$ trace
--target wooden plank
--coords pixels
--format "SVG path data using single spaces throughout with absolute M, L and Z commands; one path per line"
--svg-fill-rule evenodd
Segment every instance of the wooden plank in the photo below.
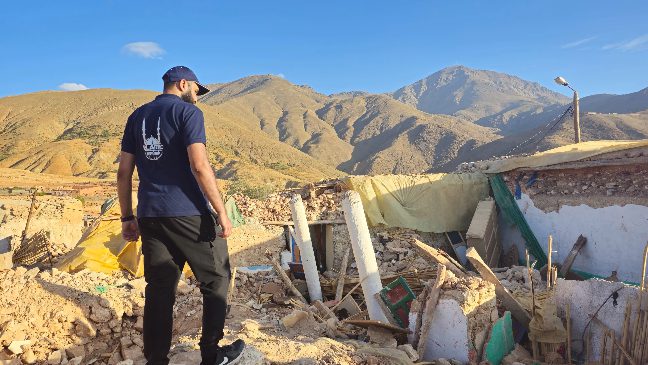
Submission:
M 413 301 L 410 313 L 417 313 L 415 327 L 413 334 L 413 338 L 412 345 L 414 348 L 418 348 L 418 344 L 420 339 L 420 332 L 422 325 L 423 313 L 425 304 L 427 301 L 429 290 L 428 286 L 426 285 L 421 293 L 418 298 Z
M 345 320 L 341 323 L 349 324 L 365 328 L 369 328 L 371 326 L 379 327 L 382 328 L 387 329 L 393 332 L 407 334 L 410 332 L 408 329 L 400 328 L 402 327 L 394 326 L 389 324 L 374 320 Z
M 420 253 L 438 263 L 443 265 L 454 274 L 458 277 L 464 277 L 468 276 L 461 265 L 459 264 L 446 253 L 442 251 L 436 249 L 416 239 L 413 242 L 414 246 L 418 249 Z
M 316 300 L 312 303 L 322 315 L 324 315 L 325 319 L 327 319 L 334 318 L 337 322 L 337 317 L 331 309 L 325 305 L 319 300 Z
M 469 248 L 467 251 L 467 256 L 475 269 L 479 272 L 483 279 L 492 283 L 495 285 L 496 296 L 500 299 L 507 310 L 509 310 L 515 319 L 526 328 L 529 328 L 529 322 L 531 321 L 531 317 L 527 311 L 522 306 L 500 282 L 488 266 L 484 263 L 482 259 L 474 248 Z
M 351 248 L 349 247 L 346 251 L 343 257 L 341 264 L 340 270 L 338 276 L 336 289 L 335 300 L 339 302 L 342 298 L 348 263 Z
M 325 227 L 325 252 L 326 270 L 332 270 L 334 265 L 335 255 L 334 251 L 333 232 L 332 225 L 328 224 Z
M 336 219 L 332 220 L 322 220 L 308 221 L 307 224 L 310 225 L 317 225 L 324 224 L 324 225 L 331 224 L 346 224 L 345 220 L 341 219 Z M 290 226 L 294 226 L 294 222 L 292 221 L 265 221 L 261 224 L 268 225 L 273 225 Z
M 445 265 L 439 264 L 437 267 L 437 275 L 435 281 L 431 284 L 428 297 L 422 311 L 422 317 L 423 323 L 421 329 L 417 350 L 419 357 L 421 360 L 424 356 L 427 344 L 427 340 L 433 319 L 435 311 L 441 292 L 441 287 L 445 281 L 446 269 Z
M 566 278 L 574 262 L 576 257 L 583 246 L 587 243 L 587 239 L 582 235 L 580 235 L 566 258 L 562 264 L 559 273 L 561 277 Z
M 394 317 L 394 316 L 384 302 L 380 294 L 380 292 L 374 294 L 374 297 L 378 303 L 386 318 L 389 323 L 390 324 L 394 326 L 399 326 Z
M 293 295 L 300 299 L 303 303 L 308 304 L 308 303 L 301 293 L 297 289 L 292 283 L 290 279 L 288 277 L 285 272 L 281 267 L 280 263 L 276 260 L 272 260 L 272 264 L 275 270 L 280 276 L 284 283 L 289 289 Z

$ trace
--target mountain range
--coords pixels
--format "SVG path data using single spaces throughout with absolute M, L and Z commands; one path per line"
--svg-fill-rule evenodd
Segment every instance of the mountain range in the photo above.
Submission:
M 269 75 L 255 75 L 226 83 L 210 84 L 212 91 L 200 99 L 198 106 L 204 111 L 210 156 L 220 178 L 248 187 L 261 186 L 281 187 L 346 174 L 419 173 L 452 169 L 462 162 L 478 160 L 511 153 L 528 153 L 572 142 L 573 131 L 570 114 L 556 120 L 570 105 L 571 98 L 549 90 L 536 83 L 502 73 L 452 66 L 390 93 L 374 94 L 361 91 L 324 95 L 307 86 L 294 84 L 280 77 Z M 153 99 L 156 92 L 139 90 L 92 89 L 72 92 L 50 91 L 0 98 L 0 166 L 67 175 L 115 178 L 120 139 L 126 118 L 136 107 Z M 648 88 L 626 95 L 593 95 L 580 99 L 582 139 L 640 139 L 648 137 Z

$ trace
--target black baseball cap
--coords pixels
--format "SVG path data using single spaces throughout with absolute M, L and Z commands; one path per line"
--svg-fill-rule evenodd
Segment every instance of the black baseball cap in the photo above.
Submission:
M 162 77 L 162 78 L 165 83 L 170 82 L 175 82 L 184 79 L 188 81 L 193 81 L 198 85 L 199 89 L 197 95 L 199 96 L 207 93 L 211 90 L 199 83 L 196 75 L 192 70 L 185 66 L 175 66 L 168 70 Z

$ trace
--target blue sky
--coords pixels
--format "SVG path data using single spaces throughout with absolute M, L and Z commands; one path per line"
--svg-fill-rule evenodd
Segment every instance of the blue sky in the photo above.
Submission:
M 160 90 L 162 73 L 171 66 L 182 64 L 193 68 L 203 82 L 226 82 L 254 74 L 278 74 L 297 84 L 306 84 L 323 93 L 357 90 L 388 92 L 413 82 L 445 67 L 458 64 L 512 74 L 567 94 L 567 90 L 554 84 L 552 78 L 563 75 L 583 96 L 598 93 L 629 93 L 648 87 L 648 2 L 642 1 L 375 1 L 332 0 L 308 1 L 133 1 L 119 0 L 47 1 L 33 0 L 28 6 L 16 1 L 3 3 L 0 25 L 1 66 L 5 73 L 0 84 L 0 96 L 78 87 Z

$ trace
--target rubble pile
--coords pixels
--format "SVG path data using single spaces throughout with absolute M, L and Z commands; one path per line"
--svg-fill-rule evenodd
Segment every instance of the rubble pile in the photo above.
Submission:
M 257 219 L 262 222 L 271 221 L 291 221 L 290 199 L 292 195 L 300 192 L 284 191 L 269 195 L 265 200 L 257 200 L 241 194 L 232 195 L 239 209 L 244 216 Z M 343 219 L 343 213 L 341 207 L 342 193 L 336 191 L 331 187 L 319 192 L 311 190 L 309 194 L 302 194 L 303 200 L 306 210 L 306 215 L 308 220 L 330 220 Z
M 1 331 L 0 343 L 5 349 L 3 355 L 16 358 L 27 364 L 47 362 L 51 364 L 82 363 L 94 358 L 98 364 L 115 364 L 125 358 L 136 359 L 141 358 L 142 346 L 141 333 L 144 300 L 140 290 L 130 286 L 128 279 L 113 277 L 99 273 L 85 271 L 72 275 L 55 269 L 51 271 L 41 271 L 37 268 L 28 270 L 22 266 L 15 269 L 0 271 L 0 309 L 0 327 Z M 22 344 L 17 347 L 11 344 Z
M 372 239 L 373 246 L 376 253 L 376 258 L 381 275 L 390 276 L 401 272 L 408 271 L 421 270 L 430 268 L 430 263 L 417 253 L 416 249 L 410 244 L 416 239 L 421 240 L 421 236 L 414 230 L 402 229 L 391 229 L 389 230 L 382 230 L 375 235 L 375 239 Z
M 0 271 L 0 345 L 5 350 L 0 355 L 6 360 L 16 360 L 25 364 L 44 363 L 55 365 L 90 363 L 101 364 L 116 364 L 126 359 L 139 363 L 143 362 L 142 341 L 144 297 L 145 282 L 143 278 L 131 279 L 121 274 L 112 276 L 85 270 L 74 274 L 53 270 L 39 271 L 38 267 L 29 270 L 20 266 L 10 270 Z M 201 327 L 202 298 L 197 286 L 182 279 L 178 286 L 176 304 L 174 308 L 174 333 L 179 334 L 195 332 Z
M 527 267 L 523 266 L 513 266 L 504 272 L 495 273 L 496 277 L 500 280 L 501 284 L 514 294 L 523 296 L 527 295 L 531 295 L 531 284 Z M 542 292 L 546 290 L 546 283 L 543 282 L 539 271 L 534 269 L 532 272 L 533 285 L 536 293 Z

